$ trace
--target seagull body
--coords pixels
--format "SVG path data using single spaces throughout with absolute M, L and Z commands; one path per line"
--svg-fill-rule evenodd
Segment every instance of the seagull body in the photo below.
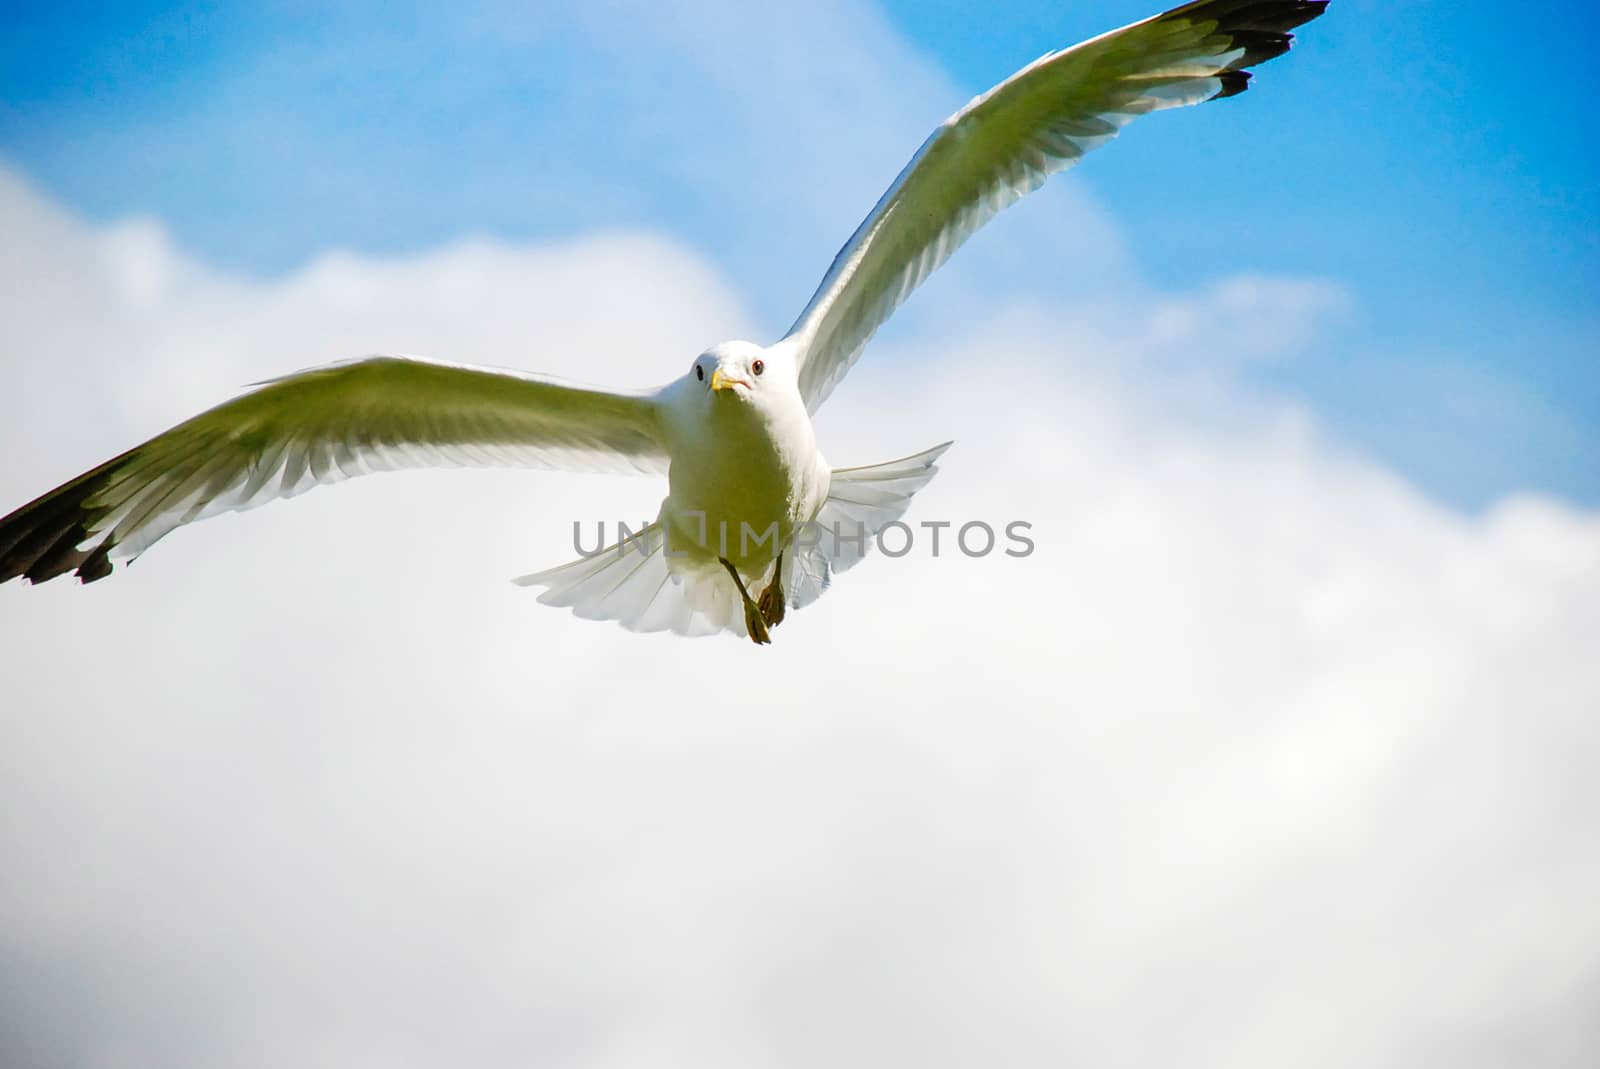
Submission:
M 178 526 L 368 472 L 406 467 L 503 464 L 588 470 L 634 470 L 666 474 L 669 488 L 654 524 L 596 555 L 516 580 L 545 589 L 539 600 L 636 630 L 700 634 L 731 632 L 764 644 L 790 608 L 804 607 L 864 555 L 873 535 L 903 514 L 949 443 L 885 464 L 831 470 L 818 448 L 810 420 L 875 332 L 916 287 L 993 215 L 1111 138 L 1137 115 L 1242 93 L 1251 67 L 1288 51 L 1292 29 L 1322 14 L 1326 0 L 1199 0 L 1039 59 L 955 113 L 930 136 L 833 261 L 814 296 L 786 336 L 772 346 L 727 341 L 700 354 L 683 375 L 655 391 L 625 393 L 518 373 L 384 355 L 292 374 L 198 415 L 0 518 L 0 583 L 19 576 L 36 583 L 73 571 L 84 583 L 102 578 Z
M 731 342 L 713 347 L 695 363 L 698 370 L 670 385 L 663 394 L 663 435 L 674 461 L 669 469 L 669 492 L 658 519 L 694 561 L 705 557 L 700 543 L 720 542 L 719 533 L 728 532 L 726 558 L 742 570 L 771 563 L 771 554 L 738 537 L 746 528 L 758 534 L 775 527 L 783 540 L 816 516 L 830 489 L 830 470 L 818 449 L 812 426 L 795 382 L 794 365 L 784 353 L 745 342 Z M 700 387 L 702 372 L 711 389 Z

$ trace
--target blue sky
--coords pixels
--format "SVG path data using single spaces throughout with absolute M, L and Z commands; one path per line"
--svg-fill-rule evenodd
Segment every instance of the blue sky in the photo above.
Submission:
M 64 4 L 15 13 L 0 48 L 0 156 L 50 194 L 96 221 L 143 213 L 165 220 L 181 244 L 227 270 L 269 276 L 289 271 L 331 246 L 394 255 L 475 233 L 528 241 L 623 227 L 662 231 L 701 249 L 731 278 L 767 337 L 787 326 L 837 246 L 935 121 L 1033 56 L 1151 12 L 1150 3 L 1009 4 L 1001 14 L 979 5 L 893 1 L 880 8 L 839 3 L 714 26 L 702 4 L 663 12 L 619 2 L 569 10 L 491 4 L 449 17 L 420 8 L 354 4 L 334 14 L 290 4 L 249 12 L 135 3 L 92 15 Z M 1081 299 L 1105 280 L 1074 257 L 1076 202 L 1086 199 L 1113 222 L 1126 258 L 1117 271 L 1177 291 L 1232 272 L 1329 279 L 1348 291 L 1351 305 L 1291 358 L 1252 365 L 1242 373 L 1261 389 L 1300 401 L 1338 436 L 1448 503 L 1475 509 L 1514 489 L 1548 490 L 1590 505 L 1600 500 L 1600 267 L 1600 193 L 1593 71 L 1574 4 L 1533 5 L 1513 24 L 1489 5 L 1339 1 L 1242 99 L 1147 121 L 979 237 L 955 264 L 998 292 Z M 846 54 L 848 62 L 808 78 L 807 49 Z M 937 298 L 907 308 L 912 331 Z M 661 43 L 691 39 L 694 59 Z

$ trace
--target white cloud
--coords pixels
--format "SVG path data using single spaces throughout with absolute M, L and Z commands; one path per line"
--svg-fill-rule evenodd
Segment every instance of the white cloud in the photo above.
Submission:
M 1197 295 L 1168 300 L 1149 314 L 1149 345 L 1159 350 L 1181 352 L 1193 347 L 1203 347 L 1203 359 L 1213 364 L 1292 353 L 1306 344 L 1310 326 L 1319 325 L 1328 315 L 1346 310 L 1350 299 L 1342 288 L 1319 279 L 1299 280 L 1252 276 L 1230 277 Z
M 868 462 L 958 439 L 911 519 L 1031 520 L 1039 550 L 1028 558 L 870 560 L 779 632 L 774 647 L 632 635 L 545 609 L 507 579 L 569 556 L 570 517 L 643 517 L 660 489 L 647 481 L 525 473 L 425 473 L 369 479 L 182 531 L 103 584 L 0 588 L 0 852 L 0 1036 L 13 1064 L 122 1065 L 1150 1065 L 1583 1064 L 1594 1055 L 1600 865 L 1592 848 L 1600 612 L 1600 517 L 1542 497 L 1511 498 L 1477 519 L 1451 513 L 1324 439 L 1305 416 L 1242 394 L 1219 372 L 1180 404 L 1165 347 L 1220 351 L 1241 308 L 1287 334 L 1326 309 L 1326 289 L 1260 278 L 1162 296 L 1083 330 L 1057 312 L 1012 308 L 866 358 L 824 412 L 825 447 L 836 463 Z M 331 255 L 277 282 L 228 277 L 186 257 L 152 222 L 88 228 L 0 171 L 0 360 L 13 387 L 0 396 L 0 492 L 11 505 L 258 377 L 384 347 L 638 386 L 669 377 L 708 341 L 747 332 L 739 302 L 693 251 L 647 235 L 614 234 L 541 249 L 466 242 L 400 262 Z

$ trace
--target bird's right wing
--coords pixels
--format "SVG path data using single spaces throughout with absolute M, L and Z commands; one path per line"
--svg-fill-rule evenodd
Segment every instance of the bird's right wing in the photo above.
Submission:
M 1293 37 L 1288 31 L 1323 14 L 1326 0 L 1200 0 L 1043 57 L 968 104 L 935 130 L 836 257 L 814 296 L 784 340 L 795 349 L 800 390 L 808 411 L 814 412 L 848 370 L 872 335 L 905 299 L 966 240 L 998 212 L 1113 137 L 1131 119 L 1150 112 L 1237 94 L 1246 88 L 1249 68 L 1286 52 Z
M 355 475 L 400 468 L 454 466 L 523 466 L 604 470 L 665 471 L 667 457 L 659 433 L 656 403 L 650 395 L 618 394 L 521 374 L 382 356 L 310 370 L 262 384 L 253 391 L 192 418 L 0 518 L 0 582 L 21 576 L 37 583 L 72 570 L 86 583 L 111 572 L 111 557 L 128 560 L 178 526 L 223 512 L 244 509 Z

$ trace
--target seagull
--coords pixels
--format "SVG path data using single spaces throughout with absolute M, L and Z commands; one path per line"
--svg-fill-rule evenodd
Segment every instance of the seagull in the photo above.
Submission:
M 865 554 L 873 536 L 904 513 L 950 442 L 889 463 L 833 470 L 818 449 L 811 419 L 883 323 L 933 271 L 992 216 L 1112 138 L 1137 115 L 1239 95 L 1255 67 L 1288 51 L 1295 28 L 1323 14 L 1326 0 L 1199 0 L 1042 57 L 966 105 L 935 129 L 844 246 L 788 334 L 770 346 L 735 340 L 710 347 L 675 380 L 653 391 L 617 392 L 530 374 L 381 355 L 307 370 L 261 383 L 75 478 L 0 519 L 0 583 L 20 577 L 36 584 L 72 571 L 84 583 L 100 580 L 179 526 L 370 472 L 425 466 L 506 465 L 666 474 L 668 489 L 655 521 L 595 554 L 514 581 L 543 589 L 538 600 L 637 631 L 737 635 L 765 645 L 788 611 L 806 606 Z

